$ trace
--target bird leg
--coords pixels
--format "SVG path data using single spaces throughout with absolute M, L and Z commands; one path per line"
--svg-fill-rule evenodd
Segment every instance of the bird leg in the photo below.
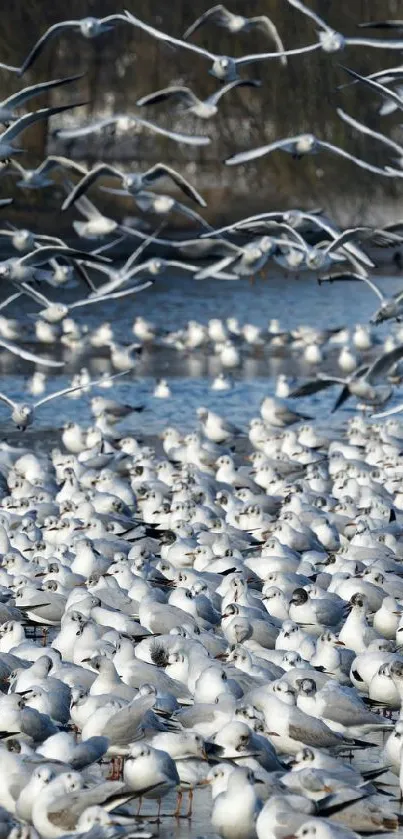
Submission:
M 174 813 L 173 816 L 178 819 L 180 816 L 183 794 L 182 790 L 179 790 L 177 794 L 177 805 Z
M 140 812 L 142 804 L 142 796 L 139 797 L 137 812 L 136 813 L 137 818 L 140 814 Z
M 48 627 L 44 626 L 42 632 L 42 645 L 43 647 L 47 646 Z
M 157 823 L 160 823 L 161 819 L 160 820 L 161 802 L 161 798 L 159 798 L 158 801 L 157 818 Z
M 121 758 L 118 756 L 112 758 L 111 765 L 111 772 L 108 780 L 119 780 L 121 776 L 122 768 Z
M 191 819 L 192 815 L 193 801 L 193 788 L 190 788 L 188 792 L 188 809 L 185 818 L 190 819 Z

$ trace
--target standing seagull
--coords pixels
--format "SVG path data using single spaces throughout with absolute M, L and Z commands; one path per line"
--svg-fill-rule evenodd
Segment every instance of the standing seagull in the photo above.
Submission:
M 232 34 L 237 34 L 242 31 L 247 32 L 257 28 L 273 40 L 280 53 L 284 53 L 284 46 L 280 37 L 277 29 L 269 17 L 265 15 L 255 16 L 250 18 L 235 14 L 231 12 L 222 4 L 218 4 L 205 12 L 186 30 L 183 36 L 183 40 L 187 40 L 193 33 L 207 22 L 211 22 L 226 29 Z M 283 65 L 287 65 L 287 59 L 284 54 L 280 59 Z

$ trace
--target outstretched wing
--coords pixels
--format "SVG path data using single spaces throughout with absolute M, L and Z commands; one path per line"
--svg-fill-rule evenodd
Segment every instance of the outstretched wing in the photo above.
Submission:
M 65 363 L 50 360 L 42 358 L 39 356 L 24 349 L 13 343 L 5 341 L 4 339 L 0 338 L 0 346 L 12 353 L 26 360 L 31 361 L 37 364 L 50 367 L 63 367 Z
M 403 358 L 403 344 L 377 358 L 370 368 L 367 374 L 367 381 L 372 384 L 375 384 L 379 379 L 384 377 L 388 372 L 399 360 Z
M 259 158 L 276 150 L 281 149 L 285 151 L 290 151 L 292 148 L 292 144 L 297 143 L 302 135 L 298 135 L 296 136 L 275 141 L 269 144 L 242 152 L 236 154 L 228 158 L 224 161 L 226 165 L 238 165 Z
M 257 16 L 249 19 L 249 21 L 252 25 L 256 25 L 259 29 L 270 37 L 275 44 L 279 52 L 285 53 L 284 45 L 276 27 L 269 17 L 265 15 Z M 287 58 L 284 54 L 281 59 L 281 62 L 284 66 L 287 65 Z
M 4 142 L 8 143 L 13 140 L 29 126 L 39 121 L 47 119 L 54 115 L 76 107 L 79 107 L 85 104 L 80 102 L 69 105 L 58 106 L 49 108 L 44 108 L 34 112 L 29 113 L 21 117 L 10 125 L 0 137 L 0 143 Z
M 65 388 L 61 390 L 48 395 L 35 403 L 34 406 L 35 409 L 44 404 L 55 399 L 64 395 L 71 392 L 82 389 L 82 385 L 78 385 L 71 387 Z M 113 375 L 105 379 L 99 379 L 90 382 L 85 386 L 89 388 L 98 384 L 103 383 L 106 381 L 109 381 L 121 376 L 127 374 L 128 371 L 124 371 Z M 1 399 L 1 393 L 0 396 Z
M 187 40 L 192 34 L 207 22 L 211 22 L 228 29 L 235 15 L 228 11 L 222 4 L 218 4 L 206 11 L 187 29 L 183 35 L 183 40 Z
M 140 107 L 158 104 L 167 100 L 176 103 L 186 105 L 190 107 L 198 102 L 198 98 L 194 94 L 188 87 L 182 86 L 172 86 L 147 95 L 140 98 L 136 103 Z
M 164 176 L 168 176 L 182 191 L 186 195 L 202 207 L 206 207 L 206 203 L 193 186 L 181 175 L 177 171 L 166 165 L 158 162 L 145 173 L 144 180 L 147 185 L 152 183 L 160 178 Z
M 88 172 L 76 185 L 64 201 L 61 210 L 65 211 L 81 197 L 90 187 L 94 183 L 101 177 L 104 175 L 108 175 L 122 179 L 122 173 L 117 169 L 109 164 L 101 163 Z
M 60 33 L 66 30 L 79 26 L 80 21 L 76 20 L 70 20 L 68 21 L 63 21 L 55 24 L 48 28 L 44 34 L 39 39 L 33 47 L 24 61 L 21 70 L 21 75 L 23 75 L 35 61 L 42 52 L 47 42 Z
M 297 398 L 312 395 L 316 393 L 326 389 L 338 383 L 337 380 L 324 378 L 325 379 L 317 379 L 309 381 L 293 390 L 289 395 L 290 398 Z

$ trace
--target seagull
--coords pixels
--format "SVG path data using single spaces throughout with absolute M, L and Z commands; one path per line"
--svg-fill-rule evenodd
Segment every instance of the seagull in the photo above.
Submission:
M 33 291 L 26 283 L 30 280 L 35 278 L 35 272 L 38 267 L 48 262 L 52 259 L 59 257 L 70 260 L 76 259 L 80 259 L 90 263 L 104 263 L 106 258 L 99 256 L 62 245 L 47 245 L 38 246 L 27 254 L 20 257 L 12 257 L 0 263 L 0 277 L 4 279 L 20 285 L 26 292 Z
M 82 390 L 82 384 L 76 386 L 65 388 L 48 395 L 37 401 L 31 404 L 17 402 L 0 392 L 0 400 L 7 404 L 11 411 L 11 418 L 13 422 L 19 430 L 23 431 L 33 423 L 35 411 L 41 406 L 55 399 L 65 395 L 75 390 Z M 88 383 L 88 387 L 92 387 L 99 384 L 102 380 L 95 380 Z M 108 377 L 114 379 L 125 374 L 121 372 Z
M 209 137 L 205 135 L 187 134 L 166 129 L 134 115 L 122 114 L 101 118 L 87 125 L 56 130 L 56 137 L 67 140 L 81 138 L 100 131 L 111 126 L 115 126 L 120 132 L 128 132 L 130 128 L 140 126 L 150 131 L 155 134 L 171 139 L 176 142 L 192 146 L 202 146 L 209 145 L 211 141 Z
M 351 376 L 344 379 L 320 374 L 317 379 L 308 382 L 299 387 L 290 394 L 291 397 L 296 398 L 313 394 L 337 384 L 342 385 L 342 390 L 331 412 L 334 412 L 352 395 L 371 404 L 388 401 L 393 390 L 388 384 L 378 384 L 403 356 L 403 344 L 388 352 L 377 357 L 373 363 L 355 370 Z
M 71 193 L 65 200 L 62 206 L 62 210 L 66 210 L 89 189 L 92 184 L 96 182 L 98 178 L 107 175 L 120 179 L 123 188 L 128 194 L 135 195 L 141 192 L 163 177 L 169 177 L 183 192 L 188 197 L 202 207 L 206 207 L 206 203 L 196 190 L 180 174 L 170 167 L 161 163 L 157 163 L 143 173 L 125 173 L 114 167 L 108 164 L 100 164 L 88 172 L 76 186 Z
M 175 38 L 162 31 L 155 28 L 137 18 L 125 9 L 125 14 L 129 22 L 133 25 L 145 31 L 158 40 L 181 47 L 199 55 L 204 58 L 212 62 L 211 75 L 224 82 L 230 82 L 238 79 L 238 68 L 262 60 L 283 58 L 292 55 L 298 55 L 314 51 L 320 48 L 320 44 L 316 43 L 307 47 L 303 47 L 292 50 L 270 53 L 252 54 L 237 58 L 215 54 L 188 42 L 188 41 Z
M 288 0 L 289 4 L 300 11 L 307 17 L 311 19 L 319 28 L 319 44 L 324 52 L 329 53 L 333 53 L 341 51 L 347 46 L 361 46 L 384 49 L 392 49 L 403 50 L 403 41 L 393 41 L 387 40 L 345 37 L 340 33 L 331 28 L 320 16 L 302 2 L 302 0 Z
M 193 33 L 206 23 L 210 22 L 224 28 L 232 34 L 237 34 L 242 31 L 247 32 L 254 29 L 258 29 L 269 37 L 274 43 L 280 53 L 284 53 L 284 46 L 275 26 L 268 16 L 262 15 L 248 18 L 232 13 L 223 4 L 218 4 L 205 12 L 186 30 L 183 36 L 183 40 L 187 40 Z M 287 64 L 286 56 L 282 55 L 281 62 L 284 66 Z
M 184 109 L 186 113 L 192 113 L 197 117 L 203 119 L 209 119 L 216 115 L 218 111 L 218 103 L 225 94 L 233 89 L 241 87 L 261 87 L 261 82 L 257 80 L 235 80 L 227 84 L 220 88 L 204 100 L 199 99 L 190 88 L 183 86 L 172 86 L 144 96 L 138 100 L 136 104 L 140 107 L 152 105 L 167 101 Z
M 20 75 L 23 75 L 32 65 L 43 51 L 48 41 L 58 35 L 70 30 L 79 33 L 85 38 L 90 39 L 97 37 L 102 34 L 113 29 L 114 25 L 120 21 L 126 22 L 125 16 L 121 14 L 112 14 L 103 18 L 87 17 L 75 20 L 67 20 L 51 25 L 35 44 L 24 61 L 20 69 Z
M 68 158 L 50 155 L 37 167 L 33 169 L 24 168 L 17 160 L 11 159 L 10 164 L 11 168 L 8 174 L 19 174 L 21 179 L 16 182 L 18 187 L 26 189 L 40 189 L 50 186 L 54 186 L 55 182 L 49 177 L 50 173 L 58 169 L 70 170 L 82 176 L 88 173 L 86 169 Z
M 326 141 L 321 140 L 314 135 L 305 133 L 291 137 L 280 139 L 266 145 L 232 155 L 224 161 L 226 165 L 230 166 L 243 164 L 249 161 L 254 160 L 278 150 L 291 154 L 294 159 L 298 160 L 308 154 L 316 154 L 322 150 L 327 151 L 351 161 L 359 167 L 378 175 L 386 177 L 391 177 L 392 173 L 371 164 Z

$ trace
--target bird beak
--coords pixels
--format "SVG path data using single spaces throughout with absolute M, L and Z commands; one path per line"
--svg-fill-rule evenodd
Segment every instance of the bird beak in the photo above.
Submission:
M 339 646 L 343 646 L 343 647 L 345 646 L 344 642 L 343 642 L 339 640 L 338 640 L 334 642 L 335 644 L 335 645 Z

